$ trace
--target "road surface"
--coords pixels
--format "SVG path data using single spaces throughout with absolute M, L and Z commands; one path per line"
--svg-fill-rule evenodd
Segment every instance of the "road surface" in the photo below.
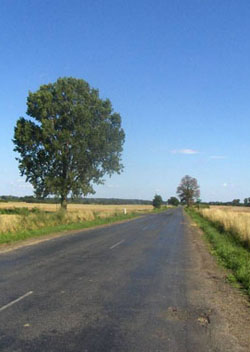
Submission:
M 206 301 L 190 299 L 194 290 L 198 290 L 203 283 L 196 279 L 192 248 L 190 244 L 190 229 L 182 209 L 178 208 L 165 212 L 146 216 L 123 223 L 87 231 L 77 234 L 53 239 L 33 246 L 25 247 L 0 255 L 0 352 L 8 352 L 70 352 L 153 351 L 189 352 L 216 351 L 231 351 L 230 347 L 222 346 L 221 337 L 213 333 L 217 323 L 216 315 Z M 237 343 L 232 351 L 237 351 Z

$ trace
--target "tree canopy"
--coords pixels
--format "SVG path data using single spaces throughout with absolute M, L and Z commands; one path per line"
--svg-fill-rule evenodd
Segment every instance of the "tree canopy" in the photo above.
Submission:
M 180 202 L 179 202 L 178 198 L 177 198 L 173 196 L 168 199 L 168 203 L 169 205 L 178 206 Z
M 121 116 L 113 110 L 110 100 L 100 98 L 98 90 L 91 88 L 85 80 L 70 78 L 59 78 L 56 82 L 43 85 L 34 93 L 30 92 L 27 99 L 27 114 L 29 118 L 20 117 L 16 124 L 13 141 L 15 146 L 14 150 L 19 153 L 18 161 L 21 174 L 26 176 L 26 181 L 30 182 L 34 188 L 36 196 L 41 198 L 51 195 L 60 196 L 62 207 L 66 208 L 68 195 L 79 197 L 94 192 L 93 185 L 103 183 L 104 174 L 111 176 L 114 172 L 118 173 L 122 171 L 121 157 L 122 147 L 126 136 L 121 126 Z
M 200 191 L 198 183 L 196 178 L 193 178 L 187 175 L 181 179 L 181 180 L 180 184 L 177 189 L 177 193 L 181 201 L 189 206 L 194 202 L 194 200 L 198 199 L 200 195 Z
M 163 201 L 161 196 L 159 195 L 155 195 L 155 196 L 152 203 L 154 208 L 161 208 Z

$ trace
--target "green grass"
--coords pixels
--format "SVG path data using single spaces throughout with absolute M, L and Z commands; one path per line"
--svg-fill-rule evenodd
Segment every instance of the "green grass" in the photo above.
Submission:
M 93 220 L 81 222 L 67 224 L 63 224 L 44 227 L 34 230 L 27 230 L 22 232 L 12 233 L 0 234 L 0 244 L 6 244 L 28 239 L 50 234 L 76 230 L 84 229 L 102 225 L 110 224 L 115 222 L 119 222 L 119 221 L 131 219 L 143 215 L 139 213 L 134 212 L 127 214 L 117 214 L 113 216 L 106 218 L 97 218 Z
M 159 208 L 153 208 L 152 212 L 154 213 L 158 213 L 166 211 L 171 209 L 171 207 L 166 206 L 162 206 Z
M 186 209 L 186 211 L 190 216 L 197 224 L 203 231 L 207 240 L 211 243 L 212 247 L 212 253 L 217 256 L 220 264 L 227 268 L 231 270 L 231 272 L 228 276 L 228 281 L 234 283 L 238 281 L 250 297 L 250 253 L 249 249 L 245 248 L 240 241 L 235 238 L 232 234 L 219 229 L 213 224 L 208 220 L 204 218 L 197 212 L 193 209 Z

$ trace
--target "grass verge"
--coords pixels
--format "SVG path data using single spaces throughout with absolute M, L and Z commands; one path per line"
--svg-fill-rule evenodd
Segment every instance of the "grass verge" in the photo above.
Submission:
M 172 209 L 175 207 L 163 206 L 159 208 L 152 208 L 154 209 L 150 212 L 153 213 L 159 213 L 164 212 L 168 210 Z
M 140 213 L 133 212 L 128 214 L 118 214 L 105 218 L 96 218 L 92 220 L 81 222 L 67 224 L 63 224 L 52 226 L 43 227 L 39 229 L 32 230 L 20 231 L 16 233 L 10 233 L 0 234 L 0 244 L 8 244 L 23 240 L 24 240 L 50 234 L 68 231 L 84 229 L 113 223 L 118 222 L 123 220 L 127 220 L 143 215 Z
M 230 233 L 223 231 L 218 230 L 214 224 L 210 221 L 204 218 L 197 212 L 193 209 L 186 209 L 187 214 L 190 216 L 203 231 L 207 240 L 211 243 L 212 247 L 212 253 L 216 255 L 220 263 L 225 267 L 231 270 L 232 275 L 229 275 L 229 280 L 233 281 L 237 280 L 246 291 L 250 298 L 250 252 L 248 249 L 243 247 L 242 243 L 238 240 Z

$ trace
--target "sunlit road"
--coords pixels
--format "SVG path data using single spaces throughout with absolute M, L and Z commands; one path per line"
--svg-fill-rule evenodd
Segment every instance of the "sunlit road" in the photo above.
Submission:
M 181 208 L 143 217 L 127 222 L 55 239 L 0 255 L 0 352 L 70 351 L 74 352 L 123 351 L 169 351 L 173 352 L 192 351 L 216 351 L 204 325 L 210 323 L 206 318 L 200 323 L 197 319 L 202 313 L 201 307 L 191 307 L 188 302 L 189 272 L 192 268 L 190 259 L 192 254 L 188 244 L 186 219 Z

